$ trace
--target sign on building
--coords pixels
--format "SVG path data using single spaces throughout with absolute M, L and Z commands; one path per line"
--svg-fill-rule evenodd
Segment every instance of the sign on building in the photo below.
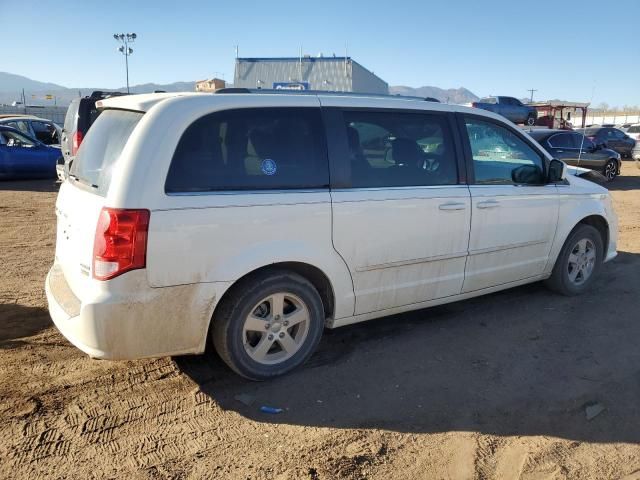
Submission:
M 280 90 L 299 90 L 297 91 L 305 90 L 309 90 L 309 82 L 273 82 L 273 89 Z

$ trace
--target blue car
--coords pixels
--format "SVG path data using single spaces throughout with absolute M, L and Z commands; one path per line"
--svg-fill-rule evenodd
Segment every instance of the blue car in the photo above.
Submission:
M 0 126 L 0 179 L 50 178 L 56 178 L 56 162 L 62 156 L 60 148 L 46 145 L 39 141 L 27 136 L 19 130 L 10 127 Z

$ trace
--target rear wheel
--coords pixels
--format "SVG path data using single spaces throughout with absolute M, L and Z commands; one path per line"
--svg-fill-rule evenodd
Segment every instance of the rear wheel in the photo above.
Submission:
M 606 177 L 608 181 L 610 181 L 614 179 L 617 175 L 617 162 L 614 160 L 609 160 L 606 164 L 603 171 L 604 176 Z
M 572 233 L 566 241 L 556 261 L 551 277 L 546 280 L 546 285 L 551 289 L 561 294 L 569 296 L 578 295 L 588 289 L 599 271 L 603 257 L 603 241 L 598 230 L 591 226 L 582 224 L 578 226 Z
M 526 120 L 526 125 L 531 126 L 535 125 L 535 123 L 536 119 L 534 115 L 529 115 Z
M 285 271 L 259 273 L 242 281 L 224 298 L 216 311 L 211 335 L 216 351 L 229 367 L 244 377 L 254 380 L 264 380 L 284 374 L 304 363 L 315 350 L 320 340 L 324 326 L 324 311 L 322 301 L 315 287 L 302 276 Z

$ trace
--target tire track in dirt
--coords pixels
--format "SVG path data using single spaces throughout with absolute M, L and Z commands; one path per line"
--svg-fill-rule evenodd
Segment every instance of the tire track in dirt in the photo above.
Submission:
M 481 435 L 476 440 L 477 444 L 475 462 L 474 460 L 475 472 L 475 479 L 480 480 L 488 480 L 494 478 L 494 474 L 496 469 L 496 452 L 504 440 L 498 438 L 490 435 Z

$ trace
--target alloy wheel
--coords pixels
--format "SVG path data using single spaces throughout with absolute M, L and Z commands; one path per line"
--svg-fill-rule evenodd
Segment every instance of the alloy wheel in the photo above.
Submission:
M 613 180 L 616 176 L 616 167 L 614 163 L 612 162 L 608 162 L 605 167 L 605 173 L 604 171 L 605 176 L 609 181 Z
M 596 261 L 596 250 L 595 246 L 591 240 L 586 238 L 578 241 L 574 246 L 568 258 L 567 272 L 569 281 L 575 285 L 583 285 L 591 276 L 595 267 Z
M 251 359 L 261 364 L 270 365 L 276 364 L 286 361 L 298 352 L 303 344 L 309 332 L 310 320 L 309 310 L 305 303 L 297 296 L 286 292 L 278 292 L 263 299 L 251 309 L 251 313 L 246 317 L 243 327 L 243 342 L 245 350 Z

